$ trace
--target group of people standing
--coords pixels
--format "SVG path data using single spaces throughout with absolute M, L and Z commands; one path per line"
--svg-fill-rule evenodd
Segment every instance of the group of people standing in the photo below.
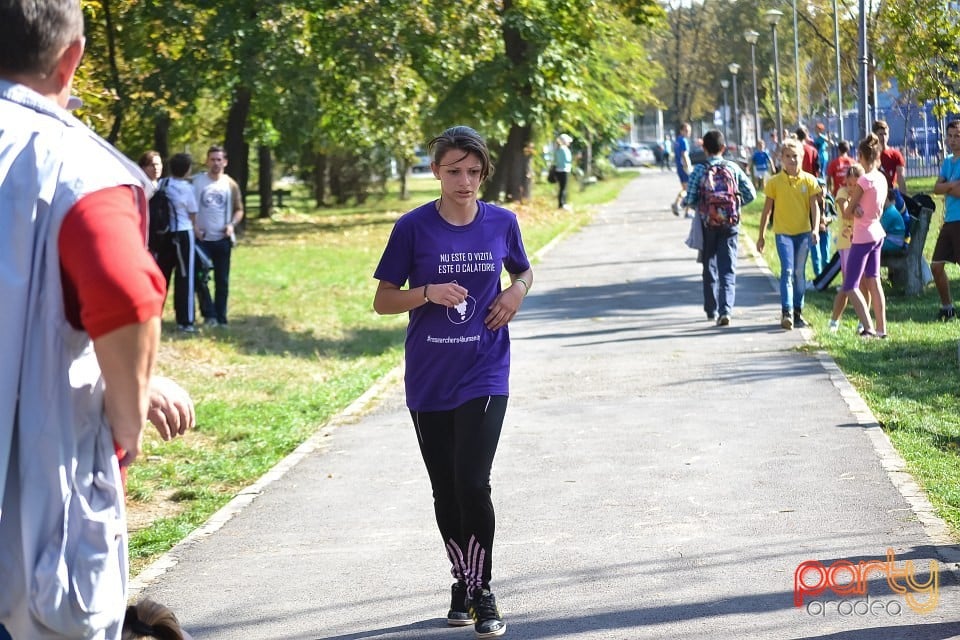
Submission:
M 178 330 L 187 333 L 196 332 L 194 295 L 198 296 L 200 311 L 206 326 L 224 326 L 228 324 L 227 309 L 231 256 L 236 240 L 236 228 L 243 218 L 244 213 L 242 196 L 238 185 L 225 171 L 228 160 L 223 146 L 215 145 L 207 150 L 206 171 L 192 176 L 193 160 L 189 153 L 177 153 L 170 158 L 170 177 L 162 178 L 163 162 L 158 151 L 148 151 L 141 156 L 139 164 L 155 188 L 164 192 L 174 210 L 169 233 L 152 242 L 150 249 L 169 287 L 172 279 L 174 288 L 174 309 Z M 207 267 L 213 270 L 215 290 L 211 297 L 206 275 Z M 198 257 L 205 265 L 198 270 Z
M 700 259 L 703 264 L 704 312 L 722 326 L 730 324 L 734 298 L 739 212 L 731 217 L 736 222 L 718 227 L 707 224 L 706 199 L 702 177 L 710 173 L 710 166 L 721 162 L 733 176 L 740 206 L 752 201 L 755 189 L 761 189 L 766 197 L 759 227 L 758 250 L 764 249 L 766 232 L 772 225 L 780 267 L 780 326 L 787 330 L 808 326 L 803 311 L 805 293 L 808 288 L 805 271 L 808 253 L 816 275 L 826 269 L 831 257 L 830 226 L 834 221 L 824 212 L 833 208 L 824 206 L 837 195 L 838 231 L 835 236 L 844 281 L 837 295 L 830 331 L 837 331 L 842 310 L 850 300 L 859 318 L 858 333 L 864 337 L 886 337 L 886 302 L 880 278 L 881 253 L 887 232 L 881 222 L 885 211 L 903 211 L 905 190 L 905 163 L 900 152 L 887 146 L 889 127 L 885 121 L 875 121 L 872 132 L 857 144 L 857 161 L 848 155 L 849 143 L 839 142 L 839 156 L 829 162 L 829 140 L 820 124 L 817 137 L 812 141 L 802 125 L 771 154 L 759 143 L 749 164 L 754 177 L 752 182 L 735 162 L 723 160 L 723 134 L 712 130 L 702 137 L 707 160 L 692 169 L 684 158 L 689 148 L 689 123 L 680 125 L 676 149 L 677 169 L 682 186 L 672 209 L 677 216 L 681 206 L 696 210 L 704 227 Z M 945 305 L 942 315 L 952 312 Z

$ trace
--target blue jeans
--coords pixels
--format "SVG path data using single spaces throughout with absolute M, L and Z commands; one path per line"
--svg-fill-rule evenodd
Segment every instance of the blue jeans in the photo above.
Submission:
M 730 315 L 735 304 L 735 291 L 739 228 L 735 227 L 729 228 L 725 227 L 713 228 L 705 225 L 703 235 L 702 262 L 703 266 L 702 277 L 703 281 L 704 309 L 708 316 L 719 315 Z
M 813 245 L 810 250 L 811 262 L 815 276 L 819 276 L 829 263 L 831 258 L 830 251 L 830 234 L 826 231 L 822 231 L 819 236 L 819 241 L 817 245 Z
M 776 234 L 776 247 L 781 264 L 780 285 L 781 306 L 784 313 L 800 312 L 803 307 L 806 286 L 805 267 L 810 245 L 811 233 L 806 233 L 796 235 Z
M 229 289 L 229 278 L 232 244 L 229 238 L 213 241 L 199 241 L 199 245 L 213 262 L 213 268 L 215 291 L 214 297 L 211 298 L 208 285 L 198 283 L 197 290 L 201 313 L 205 320 L 215 319 L 219 324 L 227 324 L 227 304 Z

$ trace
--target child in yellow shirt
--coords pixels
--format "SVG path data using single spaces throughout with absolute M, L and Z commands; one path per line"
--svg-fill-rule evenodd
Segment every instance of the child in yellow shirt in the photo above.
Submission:
M 819 241 L 820 212 L 819 199 L 822 189 L 816 177 L 801 170 L 800 159 L 803 153 L 802 145 L 796 138 L 784 141 L 781 150 L 781 161 L 783 170 L 768 181 L 764 188 L 766 200 L 761 218 L 757 248 L 762 253 L 765 242 L 764 237 L 771 216 L 776 206 L 776 213 L 773 223 L 777 252 L 781 263 L 780 286 L 781 308 L 781 327 L 788 330 L 807 326 L 802 311 L 806 286 L 805 266 L 811 245 Z

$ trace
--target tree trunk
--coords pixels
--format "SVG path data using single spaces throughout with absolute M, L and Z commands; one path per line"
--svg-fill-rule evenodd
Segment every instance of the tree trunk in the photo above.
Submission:
M 526 179 L 524 156 L 525 148 L 532 138 L 532 127 L 529 123 L 533 118 L 521 118 L 529 124 L 520 125 L 515 122 L 511 124 L 506 143 L 501 149 L 496 173 L 485 191 L 485 198 L 488 193 L 498 200 L 501 190 L 508 201 L 521 201 L 526 193 L 524 186 Z M 505 20 L 502 32 L 506 56 L 514 69 L 521 69 L 532 62 L 528 59 L 533 56 L 530 44 L 512 21 Z M 533 92 L 529 81 L 521 81 L 518 86 L 512 88 L 522 99 L 522 105 L 531 105 Z M 503 13 L 505 15 L 514 8 L 513 0 L 503 0 Z
M 343 194 L 342 171 L 340 158 L 335 157 L 333 158 L 328 158 L 328 177 L 331 196 L 337 204 L 341 204 L 346 201 Z
M 272 210 L 272 157 L 270 148 L 261 144 L 258 148 L 258 183 L 260 199 L 260 203 L 259 218 L 269 218 Z
M 228 115 L 225 141 L 224 146 L 228 160 L 226 172 L 236 180 L 245 199 L 247 191 L 249 170 L 248 146 L 245 141 L 244 134 L 252 97 L 252 93 L 249 87 L 241 86 L 236 89 Z
M 521 203 L 528 201 L 531 197 L 532 192 L 533 176 L 532 166 L 533 157 L 536 152 L 535 145 L 528 143 L 524 149 L 522 158 L 523 176 L 522 183 Z
M 153 134 L 154 142 L 154 148 L 160 155 L 166 165 L 167 161 L 170 156 L 169 137 L 169 132 L 171 123 L 168 111 L 163 111 L 154 118 L 154 130 Z
M 112 145 L 116 145 L 122 125 L 126 103 L 126 93 L 121 78 L 117 62 L 116 45 L 116 37 L 113 25 L 111 6 L 109 0 L 102 0 L 102 6 L 104 15 L 109 67 L 114 91 L 116 92 L 117 98 L 112 105 L 111 110 L 114 120 L 106 140 Z
M 325 207 L 327 164 L 327 155 L 320 153 L 313 153 L 313 192 L 317 207 Z
M 502 167 L 505 160 L 504 148 L 495 142 L 488 142 L 488 146 L 491 158 L 494 163 L 496 169 L 492 176 L 488 177 L 482 188 L 481 199 L 492 202 L 498 201 L 506 183 L 504 170 L 502 172 Z
M 587 132 L 584 137 L 585 141 L 584 158 L 583 174 L 582 189 L 586 187 L 589 183 L 586 179 L 593 175 L 592 162 L 593 164 L 592 146 L 593 138 L 591 133 Z
M 526 192 L 525 188 L 526 174 L 526 166 L 524 150 L 531 137 L 531 126 L 512 124 L 508 135 L 507 142 L 502 151 L 500 165 L 497 170 L 498 174 L 502 175 L 503 182 L 502 189 L 507 201 L 522 201 Z
M 408 180 L 409 166 L 409 162 L 405 161 L 398 162 L 398 166 L 400 185 L 400 199 L 405 200 L 409 198 Z

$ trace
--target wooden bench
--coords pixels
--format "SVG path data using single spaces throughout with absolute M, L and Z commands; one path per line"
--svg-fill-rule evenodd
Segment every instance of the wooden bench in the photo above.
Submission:
M 933 209 L 923 207 L 911 222 L 910 233 L 910 241 L 906 250 L 901 252 L 887 252 L 881 254 L 881 266 L 887 268 L 888 277 L 892 283 L 902 287 L 907 295 L 916 296 L 921 293 L 923 286 L 922 268 L 923 252 L 929 230 Z
M 285 189 L 274 189 L 272 192 L 275 198 L 277 207 L 283 207 L 283 197 L 291 197 L 291 190 Z

